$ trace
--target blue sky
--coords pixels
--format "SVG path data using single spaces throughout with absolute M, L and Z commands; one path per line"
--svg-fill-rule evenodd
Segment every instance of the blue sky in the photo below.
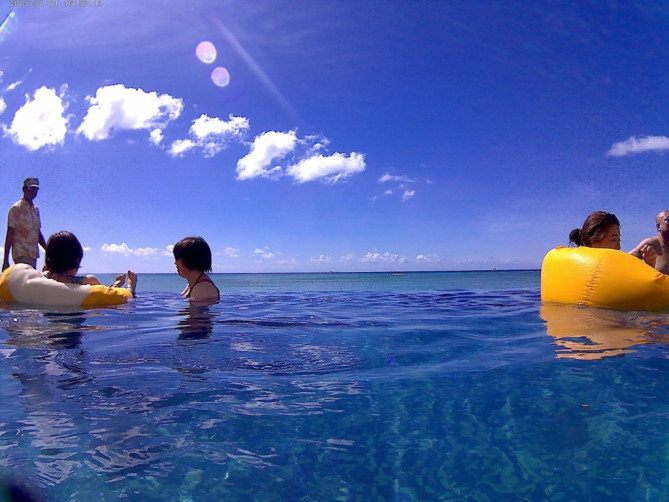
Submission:
M 117 0 L 40 2 L 6 0 L 0 11 L 0 210 L 5 212 L 20 196 L 21 181 L 28 176 L 40 177 L 39 204 L 45 236 L 62 229 L 73 230 L 85 247 L 85 272 L 174 272 L 170 246 L 186 235 L 202 235 L 213 249 L 215 272 L 442 270 L 537 268 L 549 248 L 567 243 L 569 230 L 581 225 L 589 212 L 602 209 L 616 213 L 622 224 L 622 245 L 627 251 L 654 232 L 655 213 L 669 207 L 666 192 L 669 86 L 669 7 L 651 2 L 541 2 L 539 6 L 517 1 L 236 1 L 142 2 Z

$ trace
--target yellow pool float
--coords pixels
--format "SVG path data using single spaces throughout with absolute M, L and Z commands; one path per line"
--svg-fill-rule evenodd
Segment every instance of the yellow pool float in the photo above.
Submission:
M 129 289 L 99 285 L 81 285 L 61 283 L 47 278 L 40 272 L 25 264 L 17 264 L 6 269 L 0 278 L 0 300 L 7 303 L 19 303 L 44 306 L 78 306 L 87 307 L 116 305 L 126 303 L 133 296 Z
M 544 258 L 541 271 L 541 299 L 545 302 L 553 302 L 621 310 L 664 311 L 669 309 L 669 276 L 662 274 L 639 259 L 624 252 L 612 249 L 582 247 L 570 248 L 560 246 L 549 251 Z

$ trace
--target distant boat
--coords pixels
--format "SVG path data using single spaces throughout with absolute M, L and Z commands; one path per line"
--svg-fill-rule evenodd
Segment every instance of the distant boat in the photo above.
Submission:
M 494 266 L 493 264 L 492 271 L 497 271 L 495 264 Z

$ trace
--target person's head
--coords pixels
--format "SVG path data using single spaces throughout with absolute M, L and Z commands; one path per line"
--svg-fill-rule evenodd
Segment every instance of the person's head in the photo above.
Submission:
M 188 269 L 193 270 L 197 270 L 201 272 L 210 272 L 212 269 L 212 254 L 209 246 L 203 238 L 199 237 L 186 237 L 175 244 L 173 250 L 175 261 L 181 260 L 184 266 Z
M 72 269 L 79 269 L 83 255 L 83 249 L 77 238 L 71 233 L 67 231 L 61 231 L 51 235 L 47 242 L 45 257 L 45 265 L 48 270 L 53 273 L 60 274 Z
M 614 214 L 603 211 L 597 211 L 590 214 L 584 223 L 582 228 L 572 230 L 569 235 L 570 242 L 580 246 L 584 246 L 598 248 L 620 249 L 620 222 Z
M 24 180 L 22 189 L 23 191 L 23 198 L 30 202 L 35 198 L 38 192 L 39 188 L 39 180 L 34 177 L 29 177 Z
M 669 210 L 663 210 L 657 214 L 656 221 L 656 226 L 659 236 L 669 238 Z

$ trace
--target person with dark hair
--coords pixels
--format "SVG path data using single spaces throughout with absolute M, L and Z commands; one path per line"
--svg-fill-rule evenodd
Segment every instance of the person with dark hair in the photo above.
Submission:
M 607 248 L 620 250 L 620 223 L 618 219 L 614 214 L 603 211 L 597 211 L 590 214 L 586 219 L 582 228 L 578 228 L 571 231 L 569 235 L 569 242 L 579 246 L 583 246 L 597 248 Z
M 208 300 L 218 300 L 220 296 L 220 292 L 212 280 L 206 273 L 212 271 L 212 254 L 209 246 L 203 238 L 199 237 L 186 237 L 175 244 L 173 248 L 173 252 L 178 275 L 187 280 L 188 284 L 181 294 L 185 297 L 195 301 Z
M 644 260 L 648 263 L 654 266 L 655 269 L 664 274 L 669 274 L 669 210 L 663 210 L 658 213 L 656 217 L 656 223 L 657 235 L 643 240 L 629 253 Z M 654 265 L 650 263 L 645 256 L 655 254 L 656 258 Z
M 25 263 L 36 269 L 36 262 L 39 255 L 39 244 L 45 249 L 46 245 L 41 229 L 40 213 L 37 205 L 33 202 L 38 193 L 39 187 L 39 179 L 32 177 L 24 179 L 22 190 L 24 196 L 9 209 L 8 220 L 4 249 L 4 256 L 2 270 L 9 268 L 9 258 L 10 248 L 14 263 Z
M 100 281 L 93 275 L 80 276 L 76 275 L 83 257 L 83 248 L 75 235 L 68 231 L 60 231 L 51 235 L 46 244 L 44 274 L 47 278 L 63 283 L 76 284 L 99 285 Z M 137 277 L 132 271 L 128 271 L 128 288 L 134 295 Z M 111 287 L 120 287 L 125 283 L 126 274 L 119 274 Z
M 571 231 L 569 235 L 569 245 L 574 244 L 578 246 L 583 246 L 595 248 L 621 249 L 620 238 L 621 234 L 620 229 L 620 223 L 618 219 L 614 214 L 603 211 L 595 211 L 588 216 L 585 221 L 582 228 L 578 228 Z M 651 266 L 654 266 L 657 255 L 652 248 L 644 250 L 643 260 Z M 633 254 L 632 250 L 629 254 Z

